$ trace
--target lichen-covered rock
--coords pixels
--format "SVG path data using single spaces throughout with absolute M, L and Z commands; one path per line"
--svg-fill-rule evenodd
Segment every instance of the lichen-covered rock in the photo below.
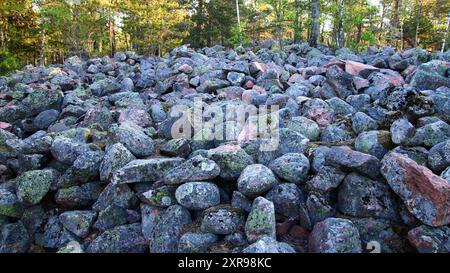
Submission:
M 208 208 L 220 204 L 220 195 L 218 187 L 215 184 L 207 182 L 188 182 L 178 187 L 175 193 L 175 197 L 179 204 L 188 209 L 195 210 L 200 210 Z
M 262 197 L 257 197 L 253 202 L 251 210 L 245 224 L 245 231 L 247 238 L 248 242 L 253 243 L 265 236 L 275 239 L 275 213 L 274 204 L 266 199 Z
M 423 225 L 408 231 L 408 239 L 411 245 L 420 253 L 450 253 L 450 228 L 446 226 L 435 228 Z
M 339 218 L 329 218 L 316 224 L 315 225 L 309 237 L 308 251 L 314 253 L 358 253 L 362 252 L 360 237 L 358 230 L 352 222 L 348 220 Z
M 136 159 L 134 155 L 120 143 L 115 144 L 108 147 L 104 156 L 103 160 L 100 165 L 99 169 L 100 181 L 107 181 L 111 179 L 114 172 L 123 167 L 130 162 Z
M 0 215 L 10 217 L 16 218 L 20 218 L 21 217 L 24 210 L 24 206 L 23 205 L 14 193 L 10 192 L 5 189 L 0 188 Z
M 56 203 L 65 208 L 81 208 L 90 206 L 96 202 L 102 192 L 103 187 L 100 183 L 96 182 L 90 182 L 92 183 L 87 183 L 80 186 L 74 186 L 66 188 L 59 189 L 56 193 L 54 197 Z
M 181 164 L 184 160 L 180 158 L 154 158 L 150 159 L 142 159 L 134 160 L 130 162 L 121 168 L 114 172 L 111 182 L 114 184 L 136 183 L 139 182 L 150 182 L 157 181 L 163 178 L 166 173 L 173 168 Z
M 148 248 L 147 242 L 142 235 L 141 230 L 140 224 L 134 224 L 119 226 L 113 229 L 106 231 L 92 241 L 89 245 L 86 250 L 87 253 L 141 253 L 145 252 Z
M 349 147 L 343 146 L 331 148 L 326 154 L 326 164 L 333 166 L 340 167 L 348 171 L 355 171 L 367 176 L 371 178 L 376 178 L 380 176 L 380 161 L 376 157 L 356 151 L 351 150 Z
M 352 120 L 352 127 L 353 131 L 357 134 L 359 134 L 365 131 L 369 131 L 378 129 L 378 123 L 372 118 L 366 114 L 362 112 L 358 112 L 353 115 Z
M 277 242 L 274 238 L 266 236 L 265 236 L 260 239 L 247 247 L 241 252 L 246 253 L 275 253 L 273 254 L 280 253 L 295 253 L 295 251 L 293 247 L 286 243 L 282 242 Z
M 208 158 L 214 161 L 218 164 L 220 168 L 220 172 L 219 177 L 225 180 L 234 180 L 238 178 L 243 170 L 249 165 L 254 164 L 253 158 L 244 151 L 240 146 L 234 145 L 223 145 L 216 148 L 208 151 Z
M 381 181 L 375 181 L 364 177 L 355 173 L 350 173 L 344 180 L 339 188 L 338 197 L 338 207 L 341 212 L 347 215 L 361 218 L 366 217 L 383 218 L 398 222 L 399 218 L 398 210 L 395 198 L 388 185 L 385 184 Z
M 0 242 L 0 253 L 23 253 L 27 252 L 29 248 L 29 244 L 31 243 L 31 239 L 27 231 L 22 222 L 19 221 L 15 223 L 7 224 L 1 229 Z
M 428 165 L 435 173 L 439 173 L 443 171 L 446 167 L 450 166 L 450 140 L 448 140 L 437 144 L 430 149 L 428 156 Z
M 391 223 L 391 221 L 385 219 L 365 218 L 351 218 L 352 223 L 356 226 L 359 232 L 362 244 L 363 252 L 370 252 L 375 251 L 376 254 L 378 250 L 382 253 L 402 253 L 407 251 L 408 249 L 406 241 L 396 232 L 397 227 Z M 379 243 L 380 249 L 375 248 L 378 247 L 373 243 Z
M 113 204 L 98 213 L 98 216 L 94 224 L 93 223 L 93 228 L 102 231 L 102 232 L 127 223 L 127 212 L 125 208 Z
M 231 207 L 223 206 L 225 207 L 220 206 L 218 207 L 214 207 L 204 211 L 201 226 L 202 231 L 219 235 L 225 235 L 233 233 L 243 229 L 244 227 L 245 219 L 243 211 Z
M 218 241 L 218 237 L 216 235 L 209 233 L 194 233 L 188 232 L 183 234 L 180 239 L 178 245 L 178 253 L 204 253 L 208 252 L 208 248 L 212 245 Z
M 220 173 L 220 169 L 218 165 L 213 161 L 200 155 L 191 158 L 179 165 L 167 171 L 163 178 L 164 182 L 167 184 L 180 184 L 191 181 L 199 181 L 210 180 L 216 178 Z
M 151 155 L 155 153 L 155 143 L 150 137 L 146 135 L 143 129 L 137 125 L 129 122 L 124 122 L 120 126 L 113 131 L 113 139 L 116 141 L 121 143 L 134 155 L 139 158 L 143 158 Z
M 304 197 L 302 192 L 298 186 L 294 184 L 290 183 L 283 183 L 276 186 L 266 194 L 265 198 L 270 201 L 273 202 L 276 213 L 284 216 L 291 219 L 295 219 L 299 214 L 300 203 L 304 202 Z
M 185 158 L 191 153 L 191 145 L 189 140 L 182 138 L 178 138 L 180 139 L 173 139 L 168 141 L 162 145 L 160 149 L 161 153 L 165 154 L 169 156 L 176 156 L 180 157 Z
M 403 118 L 397 120 L 392 123 L 390 130 L 392 138 L 392 142 L 398 145 L 404 145 L 408 144 L 409 140 L 414 136 L 415 132 L 415 128 L 407 119 Z
M 169 186 L 163 185 L 165 186 L 156 187 L 156 186 L 149 190 L 141 193 L 140 197 L 141 201 L 152 206 L 161 207 L 167 208 L 168 207 L 175 204 L 176 202 L 175 194 L 176 186 Z M 135 189 L 136 191 L 136 186 Z
M 319 137 L 320 133 L 320 129 L 317 123 L 314 121 L 305 117 L 293 117 L 287 122 L 286 127 L 303 135 L 312 141 L 316 141 Z
M 31 205 L 35 205 L 39 203 L 42 199 L 48 192 L 52 184 L 56 180 L 55 173 L 51 170 L 35 170 L 24 173 L 18 178 L 17 183 L 17 197 L 23 202 Z
M 341 170 L 339 168 L 327 166 L 324 166 L 318 170 L 318 172 L 311 180 L 307 181 L 307 185 L 310 189 L 320 191 L 327 192 L 331 191 L 339 186 L 344 179 L 346 174 Z
M 310 163 L 307 157 L 302 154 L 296 153 L 288 153 L 276 159 L 270 163 L 269 168 L 280 178 L 292 183 L 302 183 L 307 179 L 310 168 Z
M 184 228 L 191 224 L 192 221 L 191 216 L 188 210 L 178 205 L 175 205 L 170 207 L 161 214 L 156 220 L 151 234 L 150 245 L 150 253 L 176 253 L 178 250 L 178 244 Z
M 259 196 L 268 191 L 277 183 L 277 179 L 271 170 L 267 167 L 263 165 L 259 164 L 254 164 L 246 167 L 242 172 L 238 180 L 237 185 L 239 191 L 248 197 L 254 197 Z
M 442 226 L 450 223 L 450 184 L 445 180 L 434 174 L 427 168 L 419 165 L 414 161 L 409 158 L 399 154 L 391 152 L 384 157 L 382 161 L 381 173 L 384 177 L 392 189 L 403 201 L 406 205 L 409 211 L 425 224 L 432 226 Z
M 355 141 L 355 149 L 360 152 L 372 155 L 376 157 L 381 160 L 386 153 L 393 147 L 391 140 L 391 136 L 390 132 L 381 130 L 379 131 L 370 131 L 359 134 Z
M 51 146 L 51 153 L 54 158 L 58 161 L 64 164 L 68 165 L 72 165 L 75 160 L 83 153 L 89 151 L 89 147 L 84 143 L 80 143 L 68 138 L 64 137 L 57 137 L 53 142 Z
M 96 199 L 95 203 L 91 206 L 94 210 L 99 211 L 105 210 L 107 207 L 113 204 L 124 208 L 128 208 L 132 207 L 137 203 L 137 199 L 132 190 L 126 184 L 120 185 L 116 185 L 109 183 L 103 190 Z
M 84 238 L 88 236 L 91 227 L 97 215 L 96 211 L 70 211 L 62 213 L 59 217 L 59 220 L 64 227 L 65 228 L 73 233 L 80 238 Z

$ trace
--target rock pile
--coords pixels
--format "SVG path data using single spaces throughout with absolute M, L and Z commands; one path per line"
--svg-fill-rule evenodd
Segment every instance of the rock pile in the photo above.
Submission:
M 375 244 L 383 252 L 450 252 L 450 52 L 439 54 L 411 48 L 398 53 L 388 47 L 378 49 L 370 47 L 360 54 L 347 49 L 312 48 L 305 44 L 293 44 L 280 51 L 269 48 L 232 50 L 217 46 L 194 51 L 186 46 L 178 47 L 162 58 L 140 56 L 132 52 L 120 52 L 113 57 L 95 58 L 84 61 L 76 57 L 69 58 L 64 64 L 47 67 L 29 67 L 0 79 L 0 252 L 148 252 L 155 253 L 178 252 L 288 253 L 299 252 L 369 252 Z M 275 151 L 260 150 L 261 139 L 247 139 L 251 126 L 240 127 L 234 139 L 175 138 L 171 129 L 180 119 L 173 114 L 179 105 L 192 109 L 198 97 L 205 103 L 225 108 L 232 105 L 278 106 L 279 126 L 279 145 Z M 227 130 L 234 126 L 223 122 Z

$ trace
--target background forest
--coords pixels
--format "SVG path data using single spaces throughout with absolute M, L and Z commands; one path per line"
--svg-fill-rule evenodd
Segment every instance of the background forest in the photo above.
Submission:
M 441 50 L 444 45 L 448 49 L 449 41 L 448 32 L 450 4 L 449 0 L 246 0 L 45 0 L 0 0 L 0 74 L 30 64 L 36 65 L 62 62 L 67 56 L 75 54 L 88 57 L 99 55 L 113 55 L 115 51 L 130 50 L 143 54 L 156 55 L 163 55 L 173 48 L 182 44 L 188 44 L 196 48 L 218 44 L 232 46 L 244 45 L 271 40 L 277 41 L 276 46 L 281 48 L 285 42 L 308 42 L 313 45 L 320 43 L 332 47 L 345 47 L 361 50 L 368 45 L 380 46 L 389 45 L 399 49 L 418 46 L 429 50 Z M 240 24 L 238 24 L 237 5 L 239 5 Z

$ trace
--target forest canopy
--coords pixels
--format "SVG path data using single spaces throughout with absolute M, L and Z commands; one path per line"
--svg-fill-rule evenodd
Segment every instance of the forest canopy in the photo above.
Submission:
M 161 56 L 180 44 L 190 44 L 194 49 L 218 44 L 231 47 L 254 44 L 269 40 L 277 41 L 276 46 L 282 47 L 284 42 L 308 42 L 312 45 L 323 44 L 332 47 L 346 47 L 360 51 L 368 45 L 379 46 L 389 45 L 399 50 L 410 47 L 419 47 L 429 50 L 440 50 L 449 46 L 448 32 L 450 4 L 449 0 L 245 0 L 1 0 L 0 5 L 0 73 L 4 73 L 28 64 L 37 65 L 60 63 L 69 56 L 74 54 L 87 57 L 106 55 L 113 55 L 117 51 L 134 51 L 140 54 Z

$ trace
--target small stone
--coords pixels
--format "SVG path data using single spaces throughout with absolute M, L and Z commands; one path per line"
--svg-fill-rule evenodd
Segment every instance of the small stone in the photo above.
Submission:
M 70 241 L 67 245 L 59 249 L 57 253 L 75 253 L 79 254 L 80 253 L 84 253 L 84 252 L 80 244 L 76 241 Z
M 450 140 L 448 140 L 437 144 L 430 149 L 428 157 L 428 165 L 435 173 L 439 173 L 443 171 L 446 167 L 450 166 Z
M 33 205 L 38 204 L 42 199 L 46 195 L 50 189 L 50 187 L 56 178 L 55 173 L 50 170 L 36 170 L 23 173 L 18 179 L 17 186 L 17 196 L 22 202 Z
M 22 203 L 19 200 L 15 194 L 10 192 L 5 189 L 0 188 L 0 215 L 6 216 L 8 217 L 19 218 L 21 217 L 24 210 Z
M 141 158 L 149 156 L 155 153 L 155 143 L 150 137 L 146 135 L 143 129 L 137 125 L 129 122 L 125 122 L 119 127 L 115 130 L 114 134 L 113 139 L 121 143 L 132 153 L 137 157 Z
M 188 209 L 195 210 L 202 210 L 214 206 L 218 205 L 220 202 L 220 196 L 218 187 L 215 184 L 206 182 L 188 182 L 178 187 L 175 193 L 175 196 L 179 204 Z
M 180 165 L 184 160 L 180 158 L 153 158 L 151 159 L 141 159 L 132 161 L 127 164 L 123 167 L 117 170 L 113 175 L 111 182 L 114 184 L 136 183 L 141 182 L 150 182 L 157 181 L 163 178 L 166 173 L 173 168 Z
M 362 112 L 356 112 L 352 118 L 352 127 L 353 131 L 357 134 L 359 134 L 365 131 L 375 130 L 378 129 L 378 125 L 376 121 L 366 114 Z
M 127 223 L 127 213 L 126 209 L 113 204 L 103 210 L 99 212 L 97 219 L 94 224 L 93 227 L 94 228 L 101 231 L 105 231 L 113 228 Z
M 387 131 L 383 131 L 370 131 L 361 133 L 355 140 L 355 149 L 360 152 L 372 155 L 376 157 L 381 160 L 386 153 L 393 147 L 391 140 L 391 133 Z
M 141 231 L 141 224 L 134 224 L 119 226 L 113 229 L 106 231 L 92 241 L 87 248 L 86 252 L 89 253 L 142 253 L 148 250 L 148 245 L 146 241 L 143 237 Z
M 170 156 L 177 156 L 182 158 L 186 158 L 191 152 L 191 150 L 190 141 L 186 139 L 180 138 L 182 139 L 173 139 L 168 141 L 162 145 L 160 149 L 161 153 Z
M 317 123 L 316 122 L 305 117 L 293 117 L 287 122 L 286 127 L 303 135 L 312 141 L 316 141 L 319 137 L 320 133 L 320 129 Z
M 257 197 L 253 202 L 252 209 L 250 212 L 245 225 L 245 231 L 247 238 L 248 242 L 252 243 L 257 241 L 265 236 L 275 239 L 276 232 L 275 229 L 275 213 L 274 204 L 266 199 L 262 197 Z
M 180 239 L 178 245 L 178 253 L 207 253 L 210 246 L 211 246 L 218 241 L 218 237 L 216 235 L 209 233 L 196 233 L 188 232 L 183 234 Z
M 58 161 L 64 164 L 68 165 L 72 165 L 75 160 L 83 153 L 89 151 L 89 147 L 85 144 L 76 142 L 71 139 L 63 137 L 57 137 L 53 142 L 51 146 L 51 153 L 54 158 Z
M 55 197 L 55 202 L 61 206 L 67 208 L 79 208 L 91 206 L 98 199 L 100 194 L 102 191 L 103 187 L 100 183 L 96 182 L 89 183 L 78 186 L 74 186 L 67 188 L 60 189 L 56 192 Z
M 408 231 L 408 239 L 411 245 L 420 253 L 450 253 L 450 228 L 445 226 L 438 228 L 434 228 L 424 225 L 423 225 Z
M 277 182 L 277 180 L 274 175 L 272 171 L 267 167 L 263 165 L 259 164 L 254 164 L 246 167 L 242 172 L 238 180 L 237 186 L 239 191 L 248 197 L 255 197 L 260 195 L 270 190 Z
M 163 179 L 166 184 L 180 184 L 191 181 L 202 181 L 214 179 L 216 177 L 220 174 L 220 169 L 218 165 L 213 161 L 209 159 L 205 158 L 201 155 L 196 156 L 191 158 L 174 168 L 169 170 L 165 175 Z
M 205 211 L 203 215 L 201 226 L 202 231 L 209 233 L 220 235 L 226 235 L 241 230 L 243 230 L 245 221 L 244 214 L 242 211 L 228 207 L 220 207 L 214 208 L 214 207 Z
M 351 216 L 363 218 L 364 217 L 370 217 L 387 219 L 398 222 L 399 218 L 398 210 L 395 198 L 389 187 L 381 181 L 375 181 L 364 177 L 355 173 L 350 173 L 344 180 L 339 188 L 338 197 L 338 206 L 340 211 L 345 214 Z
M 295 253 L 295 251 L 293 247 L 286 243 L 282 242 L 278 242 L 273 238 L 266 236 L 265 236 L 260 239 L 247 247 L 241 252 L 246 253 L 275 253 L 273 254 L 280 253 Z
M 341 183 L 344 179 L 346 175 L 343 171 L 338 168 L 328 166 L 324 166 L 318 170 L 318 172 L 314 178 L 308 181 L 307 184 L 310 189 L 326 192 L 332 191 L 332 190 L 337 188 Z
M 91 207 L 98 212 L 104 210 L 109 206 L 113 204 L 125 208 L 129 208 L 134 206 L 138 201 L 133 192 L 129 187 L 125 184 L 120 185 L 108 184 L 100 194 L 96 200 L 95 204 Z
M 238 191 L 234 191 L 232 197 L 231 204 L 233 208 L 241 209 L 241 210 L 246 212 L 248 213 L 251 211 L 252 203 L 247 197 L 240 192 Z
M 310 163 L 307 157 L 302 154 L 296 153 L 288 153 L 276 159 L 270 163 L 269 168 L 279 177 L 289 182 L 298 184 L 306 181 L 310 168 Z
M 188 210 L 178 205 L 175 205 L 170 207 L 157 217 L 153 230 L 151 234 L 150 245 L 150 253 L 176 253 L 178 250 L 178 246 L 180 238 L 181 238 L 183 229 L 192 223 L 191 215 Z
M 97 213 L 93 211 L 70 211 L 62 213 L 59 217 L 59 220 L 64 227 L 68 230 L 72 232 L 77 236 L 81 238 L 84 238 L 88 236 L 90 228 L 94 222 Z
M 101 163 L 99 168 L 100 176 L 100 181 L 109 181 L 112 177 L 114 172 L 123 167 L 130 162 L 136 159 L 134 155 L 120 143 L 117 143 L 110 146 L 106 149 L 106 152 L 102 162 Z
M 51 110 L 47 110 L 40 113 L 34 118 L 33 123 L 34 128 L 38 130 L 47 130 L 48 127 L 58 119 L 60 113 L 59 111 L 54 109 L 49 109 Z
M 326 163 L 329 165 L 343 168 L 345 170 L 358 172 L 371 178 L 376 178 L 380 176 L 380 162 L 376 157 L 352 150 L 348 147 L 344 146 L 334 147 L 329 150 L 326 155 Z
M 254 164 L 253 158 L 244 151 L 240 146 L 236 145 L 223 145 L 216 148 L 208 151 L 208 158 L 214 161 L 218 164 L 220 168 L 220 172 L 219 177 L 225 180 L 233 180 L 238 179 L 242 171 L 249 165 Z
M 29 246 L 31 242 L 31 239 L 26 229 L 20 221 L 15 223 L 7 224 L 2 228 L 0 238 L 0 253 L 24 253 L 28 251 Z
M 362 250 L 360 238 L 358 230 L 352 222 L 346 219 L 334 218 L 329 218 L 316 224 L 313 229 L 309 237 L 308 251 L 314 253 L 361 253 Z
M 415 132 L 415 128 L 408 120 L 403 118 L 404 119 L 399 119 L 393 122 L 390 130 L 392 138 L 392 142 L 398 145 L 404 145 L 408 144 L 409 140 L 414 136 Z
M 265 197 L 269 201 L 273 202 L 276 213 L 291 219 L 295 219 L 299 215 L 299 211 L 300 203 L 304 202 L 303 194 L 298 186 L 294 184 L 290 183 L 285 183 L 276 185 L 273 189 L 269 191 Z
M 325 196 L 320 195 L 316 194 L 310 194 L 306 201 L 306 207 L 308 215 L 305 215 L 299 219 L 301 219 L 301 224 L 306 228 L 311 229 L 314 224 L 322 221 L 328 218 L 333 217 L 337 214 L 336 209 L 332 205 L 329 199 Z M 302 210 L 299 211 L 302 212 Z

